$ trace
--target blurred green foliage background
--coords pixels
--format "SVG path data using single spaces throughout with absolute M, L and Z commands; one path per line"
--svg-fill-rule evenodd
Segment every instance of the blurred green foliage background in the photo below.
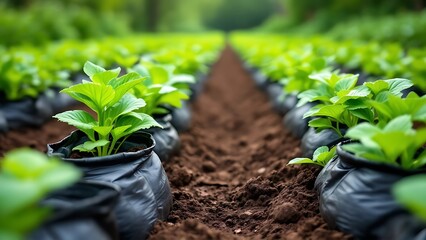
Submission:
M 319 33 L 331 30 L 335 26 L 359 18 L 377 17 L 408 12 L 421 12 L 426 4 L 426 0 L 257 0 L 3 0 L 0 4 L 0 43 L 7 46 L 24 43 L 41 44 L 50 40 L 69 39 L 83 39 L 114 35 L 123 35 L 134 32 L 197 32 L 213 30 L 219 30 L 228 31 L 246 29 L 268 32 L 301 33 Z

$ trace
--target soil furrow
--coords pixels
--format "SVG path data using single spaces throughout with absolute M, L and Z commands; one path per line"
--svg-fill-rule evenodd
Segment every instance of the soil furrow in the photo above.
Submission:
M 182 145 L 181 153 L 164 165 L 173 189 L 174 203 L 172 212 L 167 222 L 158 223 L 150 239 L 237 239 L 241 238 L 258 239 L 346 239 L 345 235 L 337 231 L 329 230 L 319 214 L 317 196 L 312 187 L 319 169 L 314 167 L 286 166 L 287 161 L 299 154 L 299 141 L 290 136 L 282 125 L 280 116 L 273 111 L 265 94 L 258 90 L 242 66 L 234 52 L 228 46 L 214 67 L 204 92 L 193 106 L 193 120 L 191 129 L 181 135 Z

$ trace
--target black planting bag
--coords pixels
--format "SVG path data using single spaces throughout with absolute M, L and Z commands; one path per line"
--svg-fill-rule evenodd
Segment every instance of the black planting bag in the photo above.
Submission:
M 29 235 L 29 239 L 40 240 L 56 240 L 107 239 L 118 239 L 118 235 L 115 216 L 113 212 L 118 200 L 120 193 L 120 188 L 115 184 L 92 181 L 81 181 L 69 187 L 52 193 L 41 202 L 41 206 L 48 207 L 53 210 L 51 217 L 38 228 Z
M 180 139 L 177 131 L 170 122 L 173 117 L 169 114 L 159 117 L 155 117 L 155 120 L 164 128 L 151 128 L 143 131 L 150 133 L 153 137 L 155 141 L 154 151 L 159 157 L 162 162 L 167 162 L 171 156 L 177 153 L 180 149 Z
M 381 239 L 385 240 L 426 240 L 426 225 L 424 222 L 413 216 L 408 214 L 402 214 L 398 216 L 395 216 L 387 225 L 384 235 Z
M 345 139 L 341 137 L 333 130 L 331 129 L 325 129 L 319 132 L 316 132 L 314 128 L 310 127 L 307 131 L 303 136 L 301 142 L 301 146 L 302 156 L 305 157 L 312 158 L 313 154 L 313 153 L 317 148 L 322 146 L 326 146 L 330 148 L 334 146 Z M 344 135 L 346 131 L 345 129 L 341 129 L 342 134 Z
M 188 85 L 191 91 L 190 100 L 192 102 L 196 100 L 202 92 L 204 88 L 204 85 L 208 78 L 208 75 L 200 72 L 196 74 L 195 75 L 195 82 Z
M 283 90 L 283 85 L 279 83 L 275 83 L 271 82 L 273 83 L 268 84 L 266 88 L 266 91 L 268 95 L 269 99 L 272 104 L 274 110 L 278 112 L 279 114 L 284 115 L 289 111 L 296 106 L 297 102 L 297 96 L 294 94 L 285 94 Z
M 155 146 L 155 142 L 153 138 L 149 133 L 139 132 L 132 134 L 124 143 L 121 147 L 119 153 L 103 157 L 92 157 L 76 159 L 69 158 L 73 148 L 87 140 L 85 134 L 80 131 L 76 131 L 59 142 L 48 145 L 48 155 L 62 158 L 65 162 L 70 162 L 79 167 L 84 172 L 84 179 L 101 181 L 114 183 L 121 187 L 122 191 L 118 204 L 115 210 L 121 239 L 146 239 L 157 219 L 166 220 L 172 205 L 172 197 L 169 182 L 160 160 L 153 150 Z M 127 151 L 131 148 L 145 146 L 145 149 L 134 152 Z
M 182 107 L 180 108 L 169 108 L 172 117 L 170 121 L 170 122 L 173 126 L 179 133 L 182 132 L 187 131 L 190 127 L 191 126 L 192 112 L 191 107 L 188 101 L 182 101 Z
M 50 89 L 40 95 L 36 98 L 25 98 L 19 101 L 7 101 L 0 104 L 0 131 L 5 131 L 22 127 L 23 126 L 39 126 L 48 120 L 56 113 L 76 103 L 72 98 L 65 94 L 58 92 L 60 90 Z
M 391 187 L 398 181 L 406 176 L 421 173 L 425 173 L 426 169 L 407 171 L 395 166 L 370 161 L 356 157 L 354 155 L 343 150 L 341 146 L 347 142 L 342 142 L 337 145 L 337 156 L 328 163 L 322 170 L 316 180 L 315 187 L 319 194 L 320 206 L 320 212 L 328 224 L 352 235 L 359 239 L 382 239 L 389 230 L 387 226 L 391 225 L 399 216 L 408 214 L 404 208 L 396 202 L 391 193 Z
M 305 105 L 291 109 L 284 117 L 283 119 L 283 123 L 286 129 L 290 131 L 294 137 L 301 138 L 302 138 L 309 128 L 308 125 L 310 118 L 303 119 L 303 115 L 310 110 L 311 107 L 315 105 L 314 103 L 307 103 Z
M 268 84 L 268 81 L 267 77 L 260 71 L 258 70 L 252 73 L 252 77 L 257 87 L 261 88 L 259 89 L 265 90 Z

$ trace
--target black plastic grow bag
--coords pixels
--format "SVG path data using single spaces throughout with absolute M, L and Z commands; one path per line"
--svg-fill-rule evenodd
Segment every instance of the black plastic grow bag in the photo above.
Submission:
M 159 157 L 162 162 L 165 162 L 169 160 L 171 156 L 175 154 L 179 151 L 180 147 L 180 139 L 178 133 L 171 123 L 172 116 L 169 114 L 163 116 L 154 118 L 163 128 L 153 128 L 144 130 L 152 135 L 154 139 L 156 144 L 155 143 L 154 151 Z
M 283 119 L 283 123 L 286 129 L 290 131 L 294 137 L 301 138 L 302 138 L 309 128 L 308 125 L 310 118 L 303 118 L 303 115 L 311 109 L 311 107 L 315 105 L 314 103 L 308 103 L 304 105 L 299 107 L 294 108 L 287 113 L 284 117 Z
M 178 132 L 182 132 L 187 131 L 190 127 L 191 126 L 192 112 L 191 107 L 188 101 L 182 101 L 182 107 L 180 108 L 169 108 L 171 116 L 172 116 L 170 122 L 173 126 Z
M 391 193 L 391 188 L 394 183 L 406 176 L 421 173 L 425 173 L 426 169 L 414 171 L 407 171 L 391 165 L 378 163 L 359 158 L 343 150 L 341 146 L 347 142 L 342 142 L 337 145 L 337 157 L 331 160 L 323 169 L 320 173 L 315 183 L 315 187 L 319 194 L 320 206 L 320 212 L 330 226 L 335 227 L 354 236 L 359 239 L 383 239 L 389 230 L 389 226 L 391 225 L 401 217 L 409 215 L 403 207 L 396 202 Z
M 115 216 L 113 212 L 120 194 L 120 188 L 115 184 L 92 181 L 81 181 L 69 187 L 55 192 L 51 194 L 42 201 L 41 206 L 51 208 L 53 212 L 51 217 L 37 229 L 29 235 L 29 239 L 40 240 L 69 240 L 92 239 L 118 239 L 118 235 Z
M 138 132 L 130 136 L 124 143 L 120 149 L 119 153 L 104 157 L 94 157 L 75 159 L 69 158 L 72 151 L 71 149 L 87 140 L 87 137 L 80 131 L 76 131 L 58 143 L 48 145 L 48 154 L 52 156 L 56 156 L 79 167 L 84 172 L 84 179 L 101 181 L 114 183 L 121 187 L 122 191 L 118 204 L 115 210 L 119 227 L 120 239 L 143 239 L 147 237 L 157 219 L 166 220 L 172 205 L 172 197 L 168 179 L 163 168 L 160 160 L 153 150 L 155 146 L 155 142 L 152 136 L 148 133 L 142 132 Z M 130 148 L 145 146 L 145 149 L 134 152 L 127 152 Z
M 65 94 L 59 93 L 59 90 L 53 90 L 51 89 L 38 96 L 37 98 L 26 98 L 19 101 L 6 101 L 0 104 L 0 131 L 6 131 L 24 126 L 39 126 L 51 118 L 54 114 L 75 103 L 75 102 L 72 98 Z
M 208 78 L 208 75 L 200 72 L 196 74 L 195 75 L 195 82 L 188 85 L 191 91 L 190 100 L 192 102 L 196 100 L 202 92 L 204 88 L 204 85 Z
M 334 130 L 330 129 L 325 129 L 319 132 L 316 132 L 314 128 L 310 127 L 307 131 L 303 136 L 301 142 L 301 150 L 303 157 L 306 157 L 310 158 L 313 156 L 313 152 L 319 147 L 324 146 L 326 146 L 330 148 L 334 146 L 340 142 L 344 140 L 344 138 L 339 136 Z M 344 135 L 346 131 L 345 129 L 341 129 L 342 134 Z

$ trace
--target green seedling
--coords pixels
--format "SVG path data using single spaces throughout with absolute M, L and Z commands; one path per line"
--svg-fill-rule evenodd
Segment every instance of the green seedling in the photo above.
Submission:
M 67 111 L 53 116 L 61 121 L 76 127 L 86 134 L 89 140 L 73 149 L 83 152 L 91 152 L 98 156 L 104 156 L 117 153 L 122 143 L 133 133 L 139 130 L 154 127 L 161 127 L 151 116 L 136 111 L 145 106 L 146 102 L 142 99 L 136 97 L 128 92 L 138 85 L 143 83 L 144 78 L 134 71 L 123 76 L 119 77 L 120 69 L 107 70 L 90 62 L 86 62 L 84 66 L 84 72 L 90 77 L 91 81 L 85 80 L 81 83 L 62 90 L 66 94 L 83 103 L 95 112 L 96 118 L 92 117 L 89 113 L 83 110 L 77 110 Z

